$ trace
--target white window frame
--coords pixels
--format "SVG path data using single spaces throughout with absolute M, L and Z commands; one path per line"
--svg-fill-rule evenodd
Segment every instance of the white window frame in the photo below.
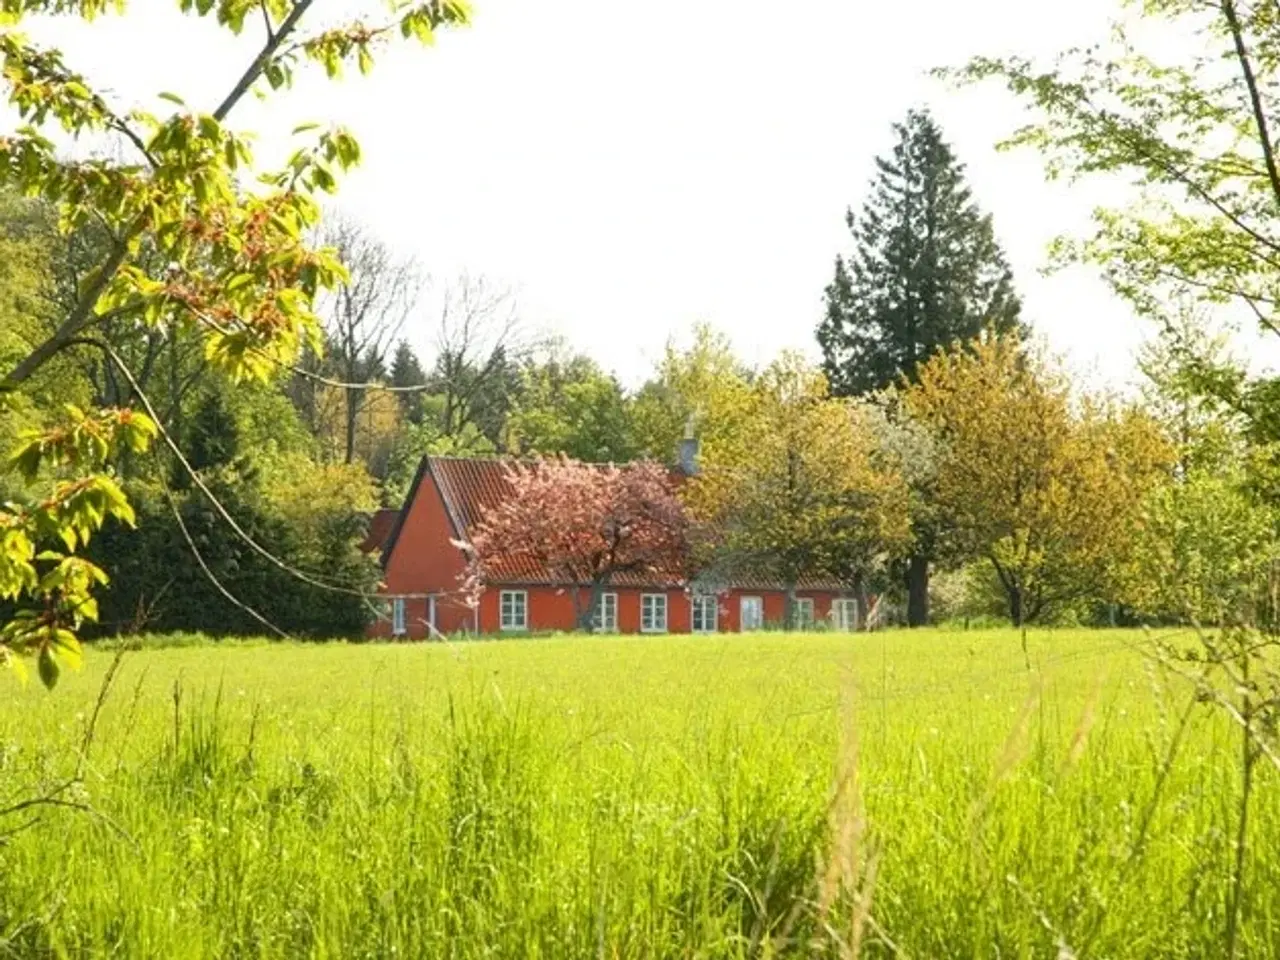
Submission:
M 691 613 L 690 622 L 692 632 L 708 634 L 719 632 L 719 601 L 715 594 L 694 594 L 691 598 Z M 699 621 L 705 618 L 705 608 L 700 612 L 700 605 L 704 606 L 710 603 L 711 615 L 711 622 L 709 627 L 705 622 L 700 626 Z
M 764 626 L 764 604 L 762 596 L 754 595 L 740 597 L 739 620 L 739 631 L 744 632 L 762 630 Z M 747 625 L 745 614 L 749 603 L 759 606 L 759 622 L 751 626 Z
M 600 596 L 600 603 L 593 616 L 595 630 L 599 633 L 616 633 L 618 629 L 618 594 L 614 592 L 603 592 Z
M 501 632 L 515 632 L 528 631 L 528 590 L 501 590 L 499 598 L 499 627 Z M 510 601 L 510 608 L 513 614 L 516 606 L 516 598 L 519 598 L 519 605 L 520 619 L 516 623 L 514 617 L 508 623 L 508 601 Z
M 834 628 L 839 631 L 852 632 L 857 629 L 857 603 L 854 598 L 833 598 L 831 609 L 831 621 Z
M 393 597 L 391 600 L 391 610 L 392 632 L 393 636 L 403 636 L 407 633 L 406 612 L 406 601 L 404 597 Z
M 813 598 L 807 597 L 796 597 L 796 626 L 802 629 L 811 628 L 815 625 L 815 602 Z
M 640 628 L 642 633 L 655 634 L 668 632 L 668 599 L 666 594 L 658 593 L 641 594 Z M 661 620 L 660 625 L 652 611 L 661 610 Z

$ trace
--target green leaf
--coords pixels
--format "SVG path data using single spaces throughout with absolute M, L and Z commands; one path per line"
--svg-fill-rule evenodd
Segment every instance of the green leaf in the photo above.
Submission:
M 75 634 L 68 630 L 60 628 L 55 631 L 54 644 L 57 650 L 57 656 L 59 661 L 66 666 L 76 670 L 81 668 L 83 661 L 83 651 L 82 646 Z
M 47 689 L 52 690 L 57 684 L 59 677 L 59 667 L 55 659 L 51 648 L 46 646 L 41 649 L 38 659 L 38 673 L 42 682 Z
M 162 92 L 157 95 L 162 99 L 184 107 L 187 106 L 185 102 L 179 95 L 169 92 Z

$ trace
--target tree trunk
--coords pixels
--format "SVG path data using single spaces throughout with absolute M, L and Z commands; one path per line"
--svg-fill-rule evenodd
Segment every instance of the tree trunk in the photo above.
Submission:
M 869 629 L 870 602 L 865 577 L 861 572 L 854 576 L 853 587 L 857 621 L 854 629 L 864 631 Z
M 908 625 L 912 627 L 926 626 L 929 621 L 929 557 L 920 555 L 914 555 L 910 558 L 907 578 L 908 594 L 908 608 L 907 613 Z
M 1022 627 L 1024 620 L 1024 601 L 1023 592 L 1020 586 L 1014 585 L 1008 589 L 1009 601 L 1010 617 L 1014 627 Z
M 356 444 L 359 410 L 361 398 L 360 392 L 352 389 L 347 389 L 345 399 L 345 443 L 344 462 L 349 465 L 355 462 L 356 456 Z
M 597 613 L 600 609 L 602 598 L 606 584 L 602 581 L 594 581 L 590 589 L 588 602 L 584 610 L 577 610 L 578 629 L 584 632 L 593 633 L 597 632 L 598 626 L 596 622 Z M 574 593 L 575 598 L 581 594 L 576 587 Z

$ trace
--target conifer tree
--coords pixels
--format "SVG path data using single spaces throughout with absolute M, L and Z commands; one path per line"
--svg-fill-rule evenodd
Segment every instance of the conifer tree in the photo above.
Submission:
M 427 376 L 416 353 L 408 341 L 403 339 L 398 343 L 393 359 L 390 376 L 392 386 L 406 390 L 424 386 L 427 382 Z M 418 424 L 422 422 L 425 408 L 422 392 L 403 392 L 398 395 L 402 415 L 409 423 Z
M 894 129 L 897 141 L 889 158 L 879 157 L 870 196 L 859 215 L 849 210 L 846 217 L 856 247 L 850 256 L 836 259 L 835 276 L 826 291 L 826 314 L 816 331 L 829 381 L 836 395 L 861 395 L 906 381 L 915 382 L 918 369 L 940 351 L 989 331 L 1003 335 L 1021 334 L 1020 309 L 1009 268 L 994 235 L 991 218 L 979 210 L 964 180 L 964 169 L 928 112 L 912 110 Z M 917 530 L 915 554 L 908 561 L 908 619 L 914 626 L 928 620 L 928 569 L 931 551 L 929 531 Z

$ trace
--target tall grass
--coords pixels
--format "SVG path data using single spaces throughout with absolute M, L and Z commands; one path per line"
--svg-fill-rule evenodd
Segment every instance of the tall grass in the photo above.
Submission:
M 27 808 L 0 818 L 0 954 L 24 956 L 273 957 L 768 957 L 772 956 L 1195 957 L 1221 954 L 1233 889 L 1240 744 L 1227 722 L 1143 657 L 1141 634 L 1077 631 L 1029 635 L 1030 671 L 1014 631 L 856 636 L 560 639 L 453 646 L 191 646 L 126 653 L 87 747 L 85 734 L 111 654 L 98 651 L 52 695 L 12 687 L 0 714 L 0 807 L 54 791 L 64 804 Z M 1269 768 L 1257 767 L 1239 915 L 1238 956 L 1280 955 L 1280 800 Z

